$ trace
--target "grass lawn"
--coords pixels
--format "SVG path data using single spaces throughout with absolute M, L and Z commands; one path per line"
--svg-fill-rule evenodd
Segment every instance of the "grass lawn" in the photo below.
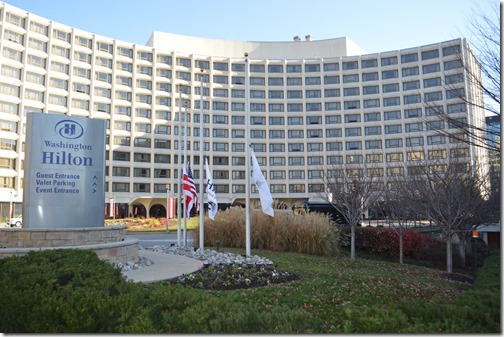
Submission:
M 470 283 L 450 280 L 444 271 L 415 265 L 400 265 L 399 263 L 377 259 L 368 259 L 358 258 L 353 264 L 347 256 L 329 258 L 291 253 L 279 253 L 263 251 L 252 251 L 252 255 L 256 254 L 270 259 L 275 262 L 279 272 L 286 271 L 296 274 L 300 279 L 290 282 L 242 290 L 222 291 L 193 289 L 194 292 L 215 298 L 221 303 L 229 303 L 246 305 L 260 315 L 284 313 L 287 321 L 266 328 L 259 325 L 248 330 L 245 326 L 238 332 L 267 333 L 307 332 L 328 333 L 386 333 L 491 332 L 500 329 L 498 305 L 499 289 L 487 289 L 490 293 L 480 298 L 483 302 L 495 296 L 494 307 L 488 306 L 478 313 L 470 312 L 463 306 L 457 304 L 458 299 L 473 288 Z M 191 332 L 237 332 L 233 329 L 217 331 L 209 329 L 206 323 Z M 488 323 L 482 322 L 478 314 L 491 319 Z M 237 249 L 228 249 L 234 253 L 245 253 Z M 288 321 L 297 316 L 296 321 Z M 231 305 L 229 315 L 233 314 Z

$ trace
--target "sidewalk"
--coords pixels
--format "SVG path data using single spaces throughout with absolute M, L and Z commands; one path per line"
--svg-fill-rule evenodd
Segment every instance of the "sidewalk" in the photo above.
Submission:
M 135 270 L 123 271 L 123 275 L 129 280 L 136 282 L 149 283 L 176 278 L 181 275 L 195 272 L 203 267 L 203 262 L 199 260 L 194 259 L 180 255 L 155 252 L 147 250 L 139 250 L 139 256 L 144 257 L 154 262 L 153 265 L 140 268 Z

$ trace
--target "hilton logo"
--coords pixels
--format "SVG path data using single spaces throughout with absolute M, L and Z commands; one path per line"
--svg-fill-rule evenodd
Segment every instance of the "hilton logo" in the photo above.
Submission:
M 56 124 L 55 129 L 56 133 L 60 135 L 62 137 L 68 139 L 75 139 L 79 138 L 83 135 L 84 131 L 83 127 L 78 123 L 70 120 L 63 120 Z

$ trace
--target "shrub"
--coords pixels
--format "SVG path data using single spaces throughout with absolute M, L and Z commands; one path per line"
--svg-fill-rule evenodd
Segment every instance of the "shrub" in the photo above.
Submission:
M 10 257 L 0 260 L 0 331 L 21 333 L 76 332 L 87 333 L 96 332 L 120 332 L 127 328 L 130 323 L 134 324 L 138 308 L 142 307 L 143 295 L 135 284 L 126 282 L 119 269 L 114 269 L 113 265 L 99 259 L 93 251 L 68 249 L 31 252 L 25 256 L 17 257 Z
M 446 268 L 446 243 L 438 239 L 432 238 L 413 231 L 403 230 L 403 256 L 420 261 L 426 262 L 438 268 Z M 399 258 L 399 236 L 395 229 L 379 227 L 358 227 L 356 230 L 356 250 L 370 254 L 379 255 L 392 258 Z M 453 244 L 452 247 L 453 266 L 458 268 L 463 266 L 458 252 L 458 245 Z M 350 231 L 350 227 L 345 227 L 340 230 L 340 240 L 344 240 L 349 242 Z M 478 249 L 478 254 L 481 252 L 484 257 L 484 248 Z M 472 255 L 473 260 L 475 255 Z
M 259 211 L 252 211 L 250 225 L 251 248 L 284 252 L 292 252 L 316 255 L 332 255 L 337 252 L 338 244 L 334 222 L 327 215 L 313 212 L 302 215 L 297 215 L 290 211 L 276 211 L 273 218 L 266 215 Z M 205 245 L 214 246 L 217 239 L 221 241 L 221 247 L 238 248 L 245 248 L 245 210 L 240 208 L 231 208 L 225 211 L 219 211 L 214 220 L 205 219 Z M 194 230 L 194 242 L 199 244 L 199 230 Z

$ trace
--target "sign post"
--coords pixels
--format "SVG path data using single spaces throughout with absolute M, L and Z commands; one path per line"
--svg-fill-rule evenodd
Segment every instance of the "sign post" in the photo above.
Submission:
M 104 227 L 103 207 L 104 203 L 105 149 L 105 120 L 54 114 L 38 113 L 27 114 L 25 171 L 23 191 L 23 228 L 65 228 Z

